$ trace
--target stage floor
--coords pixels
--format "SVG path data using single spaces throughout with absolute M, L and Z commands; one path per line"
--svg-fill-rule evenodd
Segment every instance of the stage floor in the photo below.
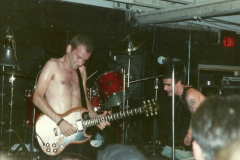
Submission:
M 26 153 L 19 151 L 14 154 L 15 155 L 8 156 L 8 150 L 6 149 L 2 149 L 0 152 L 0 160 L 38 160 L 38 153 L 34 153 L 31 155 L 30 153 L 30 157 L 31 157 L 33 158 L 29 158 L 26 154 Z M 147 154 L 144 154 L 147 159 L 148 160 L 171 160 L 170 158 L 164 157 L 158 153 L 155 155 L 154 155 L 151 153 Z

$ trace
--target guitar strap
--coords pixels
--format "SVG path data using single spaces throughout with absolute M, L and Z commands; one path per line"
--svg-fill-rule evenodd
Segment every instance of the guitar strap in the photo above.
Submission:
M 86 99 L 84 90 L 83 85 L 82 79 L 79 69 L 77 69 L 77 71 L 79 82 L 80 91 L 82 103 L 82 107 L 87 108 Z

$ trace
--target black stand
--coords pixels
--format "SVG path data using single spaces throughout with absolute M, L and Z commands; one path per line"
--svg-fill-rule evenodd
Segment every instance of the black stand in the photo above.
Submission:
M 148 152 L 145 146 L 144 145 L 144 144 L 139 134 L 138 134 L 136 125 L 132 122 L 127 123 L 129 124 L 134 131 L 134 134 L 132 136 L 134 136 L 135 135 L 138 140 L 139 144 L 139 145 L 134 144 L 134 145 L 140 147 L 147 155 Z M 128 140 L 128 143 L 130 145 L 129 141 L 130 142 L 134 143 L 133 142 L 131 139 L 132 137 Z
M 4 101 L 4 74 L 2 76 L 2 84 L 1 99 L 1 114 L 0 112 L 1 116 L 0 121 L 1 119 L 0 126 L 0 137 L 2 137 L 3 131 L 3 126 L 5 123 L 3 121 L 3 115 Z M 2 66 L 2 71 L 4 72 L 4 66 Z
M 175 64 L 173 61 L 172 68 L 172 159 L 175 160 L 175 128 L 174 130 L 175 124 L 175 106 L 174 108 L 175 104 Z
M 148 153 L 140 136 L 137 131 L 135 124 L 128 119 L 127 120 L 123 120 L 122 125 L 122 144 L 128 145 L 132 145 L 130 144 L 134 142 L 132 140 L 131 138 L 133 137 L 129 137 L 129 127 L 131 127 L 134 131 L 134 133 L 138 139 L 138 140 L 140 144 L 139 148 L 140 147 L 146 153 Z M 111 62 L 116 64 L 120 66 L 122 68 L 123 72 L 123 97 L 121 109 L 120 111 L 124 111 L 122 112 L 128 111 L 129 106 L 128 105 L 128 100 L 126 100 L 126 87 L 125 89 L 126 84 L 125 80 L 126 78 L 125 74 L 125 70 L 124 66 L 119 63 L 118 63 L 114 60 L 111 59 Z M 127 81 L 127 85 L 128 89 L 129 87 L 130 81 L 129 83 L 130 77 L 130 71 L 131 61 L 132 55 L 131 57 L 131 53 L 129 50 L 128 57 L 128 64 Z
M 32 129 L 31 139 L 30 150 L 30 159 L 33 160 L 34 156 L 33 157 L 34 150 L 33 152 L 34 148 L 34 144 L 35 132 L 35 122 L 36 108 L 34 104 L 33 107 L 33 115 L 32 120 L 33 124 Z
M 12 128 L 12 119 L 13 103 L 13 93 L 14 87 L 13 82 L 15 79 L 16 78 L 12 75 L 10 79 L 9 77 L 9 81 L 11 84 L 11 96 L 10 111 L 10 121 L 9 119 L 10 126 L 9 131 L 8 129 L 5 133 L 5 135 L 8 134 L 8 154 L 6 155 L 10 156 L 14 155 L 11 152 L 11 144 L 12 132 L 14 136 L 15 135 L 18 140 L 18 141 L 20 145 L 19 147 L 18 146 L 14 152 L 15 153 L 19 148 L 21 146 L 24 151 L 29 158 L 30 158 L 29 152 L 28 151 L 25 145 L 22 141 L 17 132 L 15 132 Z M 4 142 L 0 145 L 4 144 L 5 141 L 3 141 Z M 4 137 L 4 140 L 5 140 L 6 137 Z
M 157 126 L 156 115 L 154 115 L 153 122 L 153 140 L 152 145 L 153 143 L 153 149 L 152 154 L 155 155 L 156 155 L 156 140 L 157 130 Z M 158 88 L 159 81 L 158 78 L 155 78 L 155 99 L 156 103 L 158 99 L 157 98 L 159 86 Z

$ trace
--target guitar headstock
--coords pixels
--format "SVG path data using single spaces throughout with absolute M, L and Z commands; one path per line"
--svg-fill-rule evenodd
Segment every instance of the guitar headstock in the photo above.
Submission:
M 145 109 L 146 115 L 147 117 L 157 115 L 158 113 L 159 107 L 157 103 L 156 103 L 154 99 L 150 99 L 152 100 L 143 101 L 143 102 Z

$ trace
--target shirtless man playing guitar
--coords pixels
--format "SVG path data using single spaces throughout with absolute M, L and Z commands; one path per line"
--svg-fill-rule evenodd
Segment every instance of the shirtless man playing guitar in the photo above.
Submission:
M 87 97 L 87 93 L 86 78 L 87 80 L 86 68 L 84 64 L 90 57 L 93 50 L 93 46 L 91 40 L 86 36 L 82 35 L 78 35 L 73 37 L 70 42 L 66 49 L 66 53 L 63 57 L 59 58 L 53 58 L 48 61 L 43 68 L 39 77 L 33 99 L 33 102 L 41 111 L 58 125 L 61 131 L 64 136 L 70 136 L 78 130 L 70 124 L 59 115 L 64 113 L 75 107 L 82 107 L 82 102 L 80 90 L 78 74 L 77 73 L 77 69 L 79 69 L 82 79 L 83 84 L 84 92 L 86 99 L 87 108 L 89 112 L 89 117 L 92 118 L 99 116 L 94 110 L 93 106 Z M 108 122 L 104 121 L 97 125 L 102 131 L 106 126 L 111 124 Z M 56 156 L 45 158 L 47 157 L 42 158 L 40 153 L 40 159 L 56 159 Z M 105 116 L 107 113 L 106 111 L 100 116 Z

